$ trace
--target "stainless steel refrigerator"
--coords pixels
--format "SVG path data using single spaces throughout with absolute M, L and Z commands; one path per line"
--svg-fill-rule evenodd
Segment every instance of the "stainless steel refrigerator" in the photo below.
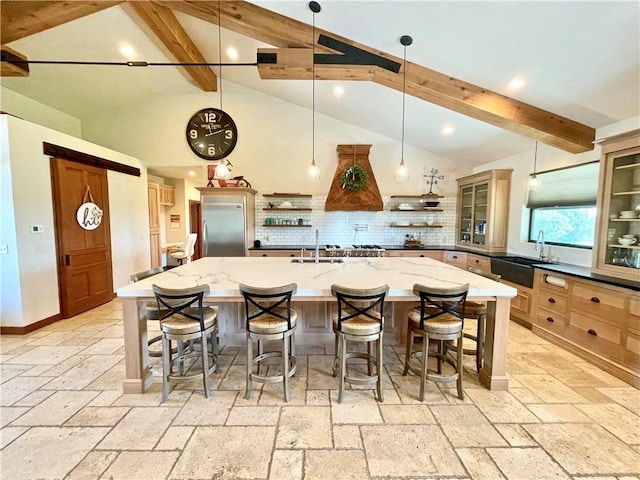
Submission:
M 247 251 L 247 207 L 244 195 L 203 195 L 201 199 L 202 219 L 202 242 L 203 256 L 216 257 L 230 257 L 245 256 Z

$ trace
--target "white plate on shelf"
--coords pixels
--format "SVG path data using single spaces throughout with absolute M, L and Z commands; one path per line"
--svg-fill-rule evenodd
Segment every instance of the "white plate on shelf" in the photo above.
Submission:
M 410 223 L 410 226 L 415 227 L 426 227 L 428 223 L 424 222 L 412 223 L 414 222 Z
M 395 222 L 391 224 L 391 226 L 400 227 L 408 227 L 410 225 L 409 222 Z

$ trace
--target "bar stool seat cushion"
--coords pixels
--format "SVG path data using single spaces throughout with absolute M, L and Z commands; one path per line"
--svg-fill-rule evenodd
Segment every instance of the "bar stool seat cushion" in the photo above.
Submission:
M 378 311 L 371 311 L 368 313 L 375 317 L 379 320 L 374 320 L 365 315 L 359 315 L 353 318 L 341 321 L 341 332 L 352 335 L 363 335 L 363 336 L 376 334 L 380 332 L 381 325 L 380 320 L 381 317 Z M 336 329 L 338 328 L 338 314 L 334 313 L 332 317 L 333 324 Z
M 172 335 L 183 335 L 200 332 L 200 322 L 180 316 L 174 315 L 164 320 L 161 324 L 163 332 Z M 204 321 L 204 326 L 205 330 L 213 326 L 217 320 L 218 307 L 208 306 L 203 309 Z M 191 307 L 184 310 L 185 312 L 195 316 L 199 316 L 199 309 L 196 307 Z
M 459 332 L 463 326 L 462 320 L 450 314 L 445 313 L 434 318 L 425 321 L 423 330 L 428 332 L 430 331 L 435 333 L 446 334 Z M 420 330 L 420 322 L 421 318 L 419 309 L 413 309 L 409 311 L 408 318 L 411 325 Z M 425 315 L 429 315 L 431 313 L 437 313 L 437 309 L 430 312 L 431 308 L 425 308 Z
M 287 320 L 274 315 L 270 315 L 265 313 L 256 318 L 249 321 L 249 331 L 253 333 L 271 334 L 272 333 L 281 333 L 286 332 L 289 328 Z M 290 324 L 292 329 L 297 323 L 297 313 L 295 310 L 291 310 Z M 280 314 L 285 317 L 287 316 L 287 309 L 283 307 L 278 307 L 272 310 L 275 313 Z
M 477 317 L 481 315 L 486 315 L 487 311 L 487 306 L 485 302 L 480 302 L 467 300 L 464 305 L 464 314 L 465 318 L 473 318 Z M 454 309 L 457 313 L 462 314 L 463 312 L 463 305 L 459 305 Z

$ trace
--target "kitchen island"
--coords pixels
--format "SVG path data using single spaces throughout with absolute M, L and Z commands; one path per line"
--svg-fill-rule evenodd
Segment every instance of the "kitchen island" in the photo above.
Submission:
M 333 302 L 330 286 L 335 283 L 354 288 L 366 288 L 387 284 L 390 288 L 387 301 L 392 304 L 403 304 L 408 309 L 417 299 L 412 290 L 414 284 L 419 283 L 431 287 L 444 287 L 470 283 L 468 299 L 489 301 L 486 325 L 484 366 L 480 373 L 480 382 L 491 390 L 507 390 L 506 361 L 510 300 L 518 292 L 513 288 L 430 258 L 383 257 L 365 258 L 349 258 L 331 263 L 300 263 L 289 258 L 206 257 L 118 289 L 117 294 L 123 300 L 126 377 L 123 387 L 125 393 L 142 393 L 150 386 L 152 379 L 147 356 L 147 329 L 145 303 L 153 298 L 152 287 L 154 283 L 166 288 L 184 288 L 206 284 L 210 286 L 207 302 L 218 305 L 237 304 L 243 300 L 238 285 L 245 284 L 264 287 L 295 283 L 299 286 L 294 301 L 299 302 Z M 223 346 L 229 338 L 224 332 L 230 325 L 243 323 L 241 318 L 220 318 L 220 338 Z M 299 326 L 310 320 L 301 315 Z M 321 319 L 325 324 L 331 320 Z M 405 323 L 399 319 L 397 325 Z

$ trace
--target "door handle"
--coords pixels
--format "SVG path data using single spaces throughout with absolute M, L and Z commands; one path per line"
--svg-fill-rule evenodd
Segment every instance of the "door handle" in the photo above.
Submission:
M 207 226 L 207 222 L 203 220 L 203 230 L 202 234 L 203 238 L 204 254 L 204 256 L 208 256 L 208 243 Z
M 71 264 L 71 260 L 70 255 L 66 254 L 68 255 L 65 255 L 65 266 L 70 266 Z

